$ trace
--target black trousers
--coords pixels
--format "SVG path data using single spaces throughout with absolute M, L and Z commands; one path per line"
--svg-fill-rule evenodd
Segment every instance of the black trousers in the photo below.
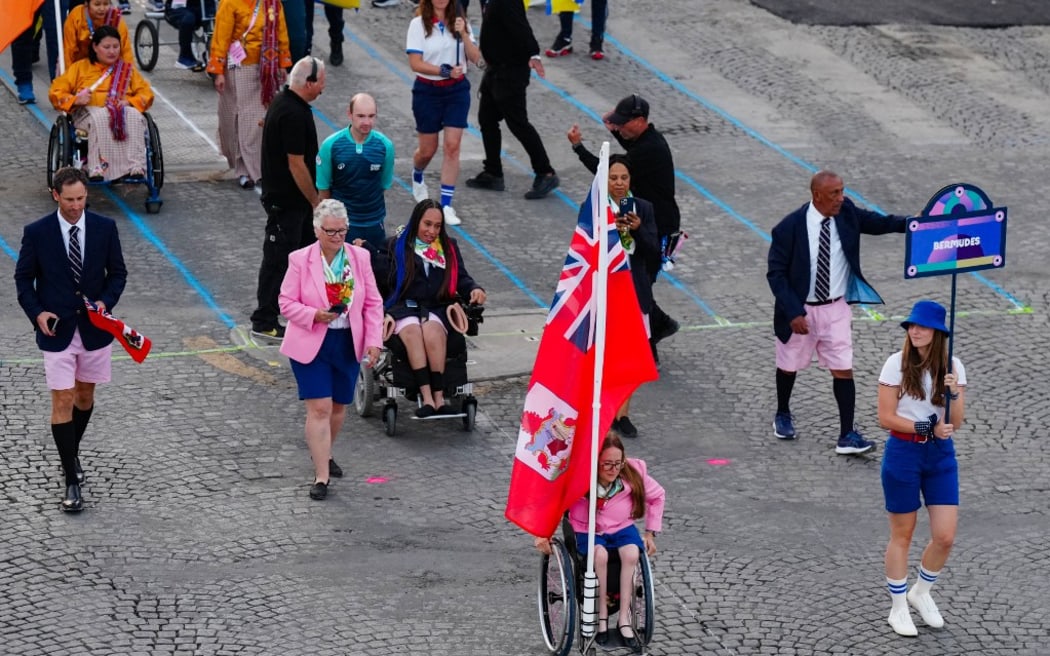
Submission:
M 257 307 L 251 316 L 252 328 L 258 330 L 268 330 L 277 327 L 280 312 L 278 302 L 280 288 L 287 270 L 289 253 L 315 241 L 312 224 L 312 211 L 308 208 L 286 209 L 276 205 L 265 206 L 267 214 L 262 262 L 259 273 L 257 295 Z
M 508 128 L 523 146 L 530 158 L 531 167 L 536 175 L 546 175 L 554 172 L 539 134 L 528 120 L 526 90 L 530 81 L 531 70 L 527 64 L 507 67 L 491 66 L 485 73 L 480 86 L 478 120 L 482 134 L 485 154 L 484 169 L 490 174 L 502 177 L 503 173 L 500 155 L 502 147 L 501 121 L 505 121 Z
M 341 44 L 343 40 L 344 19 L 342 7 L 327 4 L 323 4 L 324 12 L 329 26 L 328 31 L 331 44 Z M 306 15 L 306 30 L 307 50 L 309 53 L 312 49 L 314 13 L 315 9 L 313 0 L 307 0 L 305 7 Z

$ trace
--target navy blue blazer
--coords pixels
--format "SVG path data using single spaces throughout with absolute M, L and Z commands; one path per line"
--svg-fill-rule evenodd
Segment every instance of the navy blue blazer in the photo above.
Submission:
M 774 331 L 780 342 L 787 343 L 792 333 L 790 323 L 793 318 L 806 315 L 805 302 L 809 292 L 811 271 L 809 244 L 806 216 L 810 203 L 808 202 L 788 215 L 774 227 L 768 257 L 767 281 L 775 297 Z M 850 199 L 846 197 L 839 212 L 834 218 L 843 253 L 849 266 L 846 299 L 849 303 L 882 304 L 883 300 L 863 276 L 860 265 L 860 233 L 878 235 L 894 232 L 904 233 L 908 217 L 881 214 L 856 207 Z
M 641 223 L 639 227 L 631 232 L 635 240 L 635 252 L 629 256 L 633 282 L 641 311 L 646 314 L 650 312 L 653 301 L 650 271 L 659 270 L 661 262 L 661 254 L 656 220 L 653 205 L 645 199 L 635 197 L 635 211 L 639 216 Z
M 385 311 L 396 320 L 411 316 L 419 316 L 421 309 L 435 311 L 447 325 L 444 309 L 452 301 L 440 301 L 439 295 L 445 274 L 445 269 L 430 267 L 427 273 L 423 258 L 413 252 L 412 256 L 415 260 L 414 278 L 405 281 L 405 286 L 396 303 Z M 384 300 L 388 300 L 396 286 L 396 267 L 395 250 L 397 238 L 393 237 L 388 240 L 385 251 L 371 247 L 373 268 Z M 480 287 L 466 270 L 457 240 L 449 236 L 449 247 L 455 251 L 457 262 L 457 287 L 454 291 L 465 301 L 469 300 L 470 292 Z M 418 304 L 416 308 L 408 308 L 405 300 L 411 300 Z
M 53 212 L 25 227 L 15 273 L 18 302 L 34 327 L 39 348 L 44 351 L 59 352 L 69 347 L 75 328 L 79 326 L 81 339 L 86 349 L 96 350 L 109 344 L 113 338 L 109 333 L 96 328 L 91 324 L 83 303 L 82 295 L 93 301 L 102 301 L 110 312 L 116 305 L 125 287 L 127 273 L 121 250 L 116 223 L 111 219 L 86 211 L 84 217 L 86 232 L 82 274 L 79 287 L 74 281 L 57 214 Z M 37 326 L 37 316 L 44 311 L 54 312 L 60 318 L 54 338 L 44 335 Z

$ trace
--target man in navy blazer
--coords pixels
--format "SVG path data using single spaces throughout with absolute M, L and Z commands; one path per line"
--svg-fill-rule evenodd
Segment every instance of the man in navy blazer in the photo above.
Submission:
M 79 445 L 93 411 L 95 384 L 110 381 L 112 335 L 91 325 L 84 303 L 85 296 L 103 310 L 111 310 L 117 303 L 125 286 L 127 275 L 115 222 L 108 218 L 86 211 L 88 179 L 82 170 L 66 167 L 54 173 L 52 195 L 59 209 L 25 227 L 15 273 L 18 301 L 36 331 L 36 341 L 44 356 L 45 374 L 51 394 L 51 430 L 61 459 L 66 481 L 66 495 L 62 503 L 62 510 L 76 512 L 82 509 L 80 485 L 85 477 L 79 461 Z
M 794 439 L 796 434 L 789 404 L 797 371 L 808 367 L 815 351 L 820 365 L 829 369 L 833 377 L 833 389 L 840 415 L 840 434 L 835 452 L 846 455 L 863 453 L 875 447 L 854 429 L 855 388 L 852 369 L 851 303 L 882 304 L 882 299 L 864 277 L 860 267 L 860 234 L 904 233 L 908 217 L 888 216 L 858 208 L 845 196 L 842 177 L 830 171 L 819 171 L 811 180 L 812 200 L 785 217 L 773 230 L 768 257 L 767 279 L 775 298 L 774 325 L 777 367 L 776 378 L 778 406 L 774 421 L 774 435 L 781 439 Z

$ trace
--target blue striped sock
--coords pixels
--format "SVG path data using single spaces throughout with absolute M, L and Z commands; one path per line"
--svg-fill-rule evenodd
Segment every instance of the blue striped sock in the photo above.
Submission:
M 455 190 L 455 185 L 450 185 L 442 184 L 441 187 L 440 195 L 441 207 L 451 206 Z
M 412 177 L 414 182 L 419 183 L 423 182 L 424 169 L 413 168 Z
M 908 589 L 907 578 L 903 579 L 897 580 L 886 577 L 887 587 L 890 593 L 894 608 L 902 607 L 906 607 L 906 594 Z
M 916 594 L 928 593 L 937 579 L 941 571 L 933 572 L 927 570 L 924 566 L 920 565 L 918 578 L 914 587 L 915 587 Z

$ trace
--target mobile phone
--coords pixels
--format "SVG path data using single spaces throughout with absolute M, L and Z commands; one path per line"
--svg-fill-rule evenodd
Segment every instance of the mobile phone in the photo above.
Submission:
M 46 323 L 49 333 L 50 331 L 53 335 L 56 331 L 59 321 L 59 319 L 56 315 L 55 317 L 51 317 L 47 319 Z
M 345 311 L 347 306 L 343 303 L 338 303 L 331 306 L 328 311 L 337 314 L 341 314 Z
M 620 215 L 625 216 L 630 213 L 635 211 L 635 199 L 632 197 L 625 197 L 620 200 Z

